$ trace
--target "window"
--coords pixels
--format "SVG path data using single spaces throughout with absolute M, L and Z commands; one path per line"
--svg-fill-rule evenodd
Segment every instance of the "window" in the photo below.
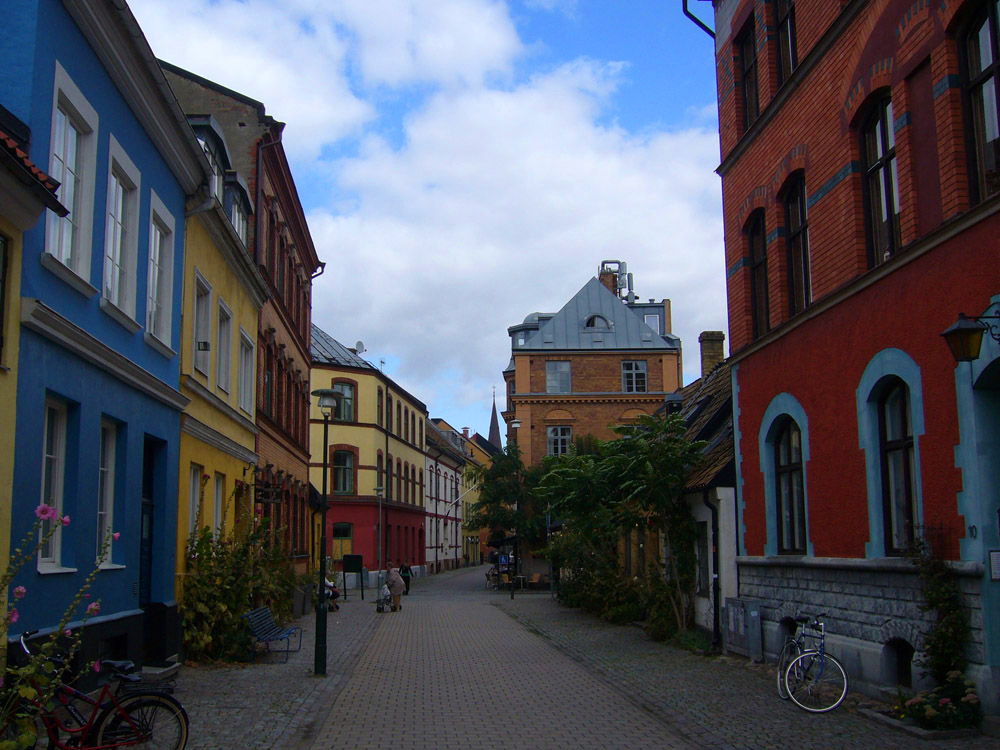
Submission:
M 567 361 L 546 361 L 546 393 L 571 393 L 571 363 Z
M 273 354 L 270 348 L 265 345 L 264 370 L 263 405 L 264 411 L 270 416 L 274 416 L 273 406 L 274 386 L 273 388 L 274 376 L 274 369 Z
M 349 422 L 354 421 L 354 410 L 355 390 L 353 385 L 345 383 L 333 383 L 333 390 L 343 395 L 334 409 L 333 418 L 336 421 L 345 421 Z
M 117 430 L 115 424 L 104 421 L 101 426 L 99 465 L 99 483 L 97 501 L 97 559 L 102 563 L 110 562 L 112 558 L 112 546 L 113 518 L 115 491 L 115 454 Z
M 212 191 L 212 195 L 218 199 L 220 203 L 223 201 L 224 193 L 224 172 L 214 148 L 210 147 L 206 139 L 198 136 L 198 139 L 210 164 L 212 171 L 212 177 L 210 186 Z
M 151 211 L 148 274 L 146 324 L 147 332 L 160 341 L 169 345 L 171 336 L 171 311 L 174 221 L 155 192 L 151 192 Z
M 781 86 L 790 76 L 797 64 L 797 57 L 795 33 L 795 0 L 775 0 L 774 8 L 775 14 L 775 23 L 778 29 L 776 49 L 778 86 Z
M 747 233 L 750 273 L 750 293 L 752 336 L 755 340 L 769 330 L 769 316 L 766 241 L 764 215 L 762 211 L 755 213 L 748 226 Z
M 403 485 L 402 460 L 397 458 L 396 461 L 395 474 L 396 482 L 395 497 L 398 501 L 402 499 L 403 495 Z
M 396 407 L 396 420 L 395 424 L 396 430 L 396 434 L 399 435 L 402 429 L 402 420 L 401 403 L 397 398 Z
M 898 249 L 900 243 L 899 222 L 899 202 L 892 102 L 887 97 L 880 100 L 862 127 L 862 153 L 866 199 L 866 216 L 870 266 L 874 267 L 888 260 Z
M 393 425 L 393 415 L 392 417 L 393 401 L 391 396 L 387 396 L 386 423 L 387 430 L 392 433 Z
M 210 323 L 211 286 L 196 270 L 194 283 L 195 287 L 195 293 L 193 317 L 194 333 L 194 348 L 193 357 L 194 367 L 207 376 L 209 371 L 211 339 Z
M 752 125 L 759 115 L 759 107 L 757 77 L 757 53 L 754 20 L 752 17 L 743 32 L 739 36 L 736 42 L 740 59 L 737 67 L 741 72 L 739 85 L 742 98 L 742 116 L 744 133 Z
M 193 463 L 190 465 L 189 480 L 189 534 L 194 533 L 198 530 L 200 521 L 199 514 L 201 503 L 201 480 L 203 472 L 203 467 Z
M 621 365 L 622 371 L 622 391 L 626 393 L 642 393 L 647 392 L 647 361 L 622 361 Z
M 113 160 L 109 182 L 105 244 L 104 281 L 103 293 L 106 299 L 124 312 L 131 312 L 133 308 L 131 297 L 132 279 L 135 269 L 135 256 L 132 248 L 136 245 L 137 184 L 131 180 L 117 160 Z
M 801 434 L 798 426 L 794 420 L 787 418 L 781 428 L 774 441 L 775 475 L 777 498 L 778 548 L 779 554 L 795 554 L 804 555 L 806 551 L 806 527 Z
M 572 427 L 566 426 L 552 426 L 547 428 L 547 455 L 562 455 L 568 453 L 572 438 Z
M 660 316 L 657 314 L 644 314 L 644 320 L 645 324 L 653 330 L 657 332 L 658 334 L 661 333 L 660 328 Z
M 232 324 L 232 317 L 231 312 L 220 297 L 218 309 L 217 352 L 217 362 L 216 379 L 218 387 L 228 395 L 230 391 L 231 377 Z
M 965 66 L 967 70 L 966 91 L 971 117 L 971 131 L 973 142 L 970 156 L 974 162 L 971 172 L 973 178 L 974 200 L 981 201 L 1000 190 L 1000 113 L 997 96 L 998 50 L 998 16 L 1000 10 L 995 3 L 988 3 L 986 12 L 979 16 L 973 24 L 964 46 Z
M 55 67 L 49 174 L 60 183 L 57 193 L 58 200 L 70 211 L 64 218 L 51 211 L 47 211 L 46 228 L 46 252 L 85 280 L 89 281 L 97 153 L 98 115 L 57 60 Z
M 885 552 L 890 555 L 901 555 L 906 553 L 913 545 L 916 514 L 915 508 L 914 445 L 910 416 L 908 387 L 900 380 L 896 379 L 887 389 L 878 402 L 879 418 L 879 445 L 881 461 L 885 542 Z
M 418 446 L 422 449 L 424 444 L 423 433 L 423 421 L 421 417 L 418 424 Z
M 239 361 L 239 408 L 248 414 L 253 416 L 254 378 L 255 363 L 254 344 L 249 335 L 241 327 L 240 338 Z
M 403 469 L 403 486 L 402 499 L 409 504 L 410 501 L 410 468 L 408 462 L 404 462 Z
M 8 239 L 0 233 L 0 365 L 4 360 L 4 337 L 7 299 L 8 252 Z
M 810 264 L 808 242 L 807 209 L 804 181 L 804 177 L 800 174 L 793 178 L 783 197 L 785 213 L 787 252 L 788 276 L 790 288 L 789 305 L 789 314 L 793 316 L 803 311 L 811 303 Z
M 377 392 L 376 417 L 376 422 L 378 426 L 383 426 L 383 392 L 380 387 Z
M 216 473 L 214 479 L 213 523 L 212 528 L 213 532 L 218 534 L 221 528 L 223 521 L 223 513 L 225 498 L 225 475 Z
M 610 328 L 607 319 L 600 315 L 592 315 L 586 320 L 585 327 L 587 328 L 606 329 Z
M 247 230 L 248 226 L 247 215 L 234 195 L 230 216 L 232 224 L 237 234 L 245 246 L 247 243 Z
M 53 401 L 47 401 L 45 408 L 45 422 L 43 440 L 42 483 L 42 493 L 40 502 L 55 508 L 58 516 L 62 516 L 65 469 L 66 431 L 66 409 L 64 405 Z M 58 567 L 61 561 L 61 523 L 55 521 L 55 530 L 51 538 L 47 538 L 52 530 L 52 520 L 41 523 L 40 534 L 39 565 Z
M 408 408 L 404 409 L 403 433 L 403 437 L 405 441 L 409 442 L 410 428 L 410 413 Z
M 385 484 L 383 481 L 383 457 L 381 453 L 377 456 L 376 471 L 376 489 L 385 489 Z
M 384 494 L 387 500 L 391 500 L 393 496 L 392 488 L 393 472 L 393 459 L 391 454 L 389 454 L 386 469 L 386 481 Z

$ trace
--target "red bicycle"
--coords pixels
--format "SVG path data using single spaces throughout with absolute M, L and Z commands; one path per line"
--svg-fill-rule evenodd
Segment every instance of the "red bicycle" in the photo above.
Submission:
M 134 664 L 129 661 L 101 660 L 101 672 L 109 672 L 109 681 L 104 683 L 96 699 L 66 684 L 59 684 L 52 698 L 55 704 L 43 705 L 36 699 L 21 699 L 37 713 L 48 737 L 48 750 L 77 750 L 85 748 L 92 750 L 109 750 L 113 748 L 138 747 L 160 750 L 184 750 L 187 741 L 189 721 L 183 706 L 169 694 L 141 687 Z M 31 655 L 26 640 L 39 631 L 23 632 L 20 639 L 22 648 Z M 13 739 L 16 732 L 12 726 L 4 727 L 1 739 Z

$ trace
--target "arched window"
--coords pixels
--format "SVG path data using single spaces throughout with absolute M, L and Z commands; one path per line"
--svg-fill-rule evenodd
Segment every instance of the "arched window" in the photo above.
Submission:
M 341 494 L 349 494 L 353 492 L 354 486 L 353 476 L 354 466 L 354 459 L 353 454 L 347 451 L 335 451 L 333 465 L 333 492 Z
M 811 302 L 810 258 L 809 252 L 805 182 L 803 173 L 799 172 L 790 179 L 781 196 L 784 209 L 789 290 L 789 315 L 793 316 L 803 311 Z
M 396 406 L 396 434 L 399 435 L 401 431 L 402 427 L 402 411 L 401 402 L 397 399 Z
M 420 505 L 424 505 L 424 473 L 422 469 L 419 472 L 419 493 L 418 497 Z
M 380 451 L 377 457 L 376 474 L 376 487 L 382 487 L 384 493 L 385 486 L 383 475 L 384 468 L 383 463 L 383 457 Z
M 386 427 L 389 432 L 392 432 L 393 428 L 393 415 L 392 417 L 393 400 L 390 394 L 387 398 L 386 421 Z
M 336 421 L 345 421 L 350 422 L 354 421 L 354 412 L 355 390 L 353 385 L 348 383 L 333 383 L 333 390 L 341 394 L 341 398 L 337 403 L 334 409 L 333 418 Z
M 879 421 L 879 450 L 881 459 L 885 545 L 886 554 L 903 555 L 912 547 L 916 520 L 913 434 L 910 416 L 909 399 L 909 390 L 902 380 L 894 379 L 886 387 L 878 401 Z
M 972 140 L 969 150 L 973 167 L 971 173 L 974 203 L 981 201 L 1000 190 L 1000 106 L 996 93 L 998 74 L 1000 70 L 1000 21 L 1000 12 L 995 3 L 986 3 L 984 8 L 972 23 L 963 45 L 966 95 L 971 122 L 970 133 Z
M 610 326 L 608 320 L 601 315 L 592 315 L 585 321 L 585 327 L 593 329 L 608 329 Z
M 400 459 L 396 459 L 396 499 L 398 500 L 402 499 L 402 482 L 403 478 L 402 471 L 402 463 Z
M 389 453 L 386 468 L 386 478 L 384 495 L 387 500 L 391 500 L 393 497 L 393 457 Z
M 752 337 L 756 340 L 770 329 L 769 321 L 768 277 L 767 268 L 767 249 L 764 211 L 757 211 L 753 215 L 746 229 L 750 277 L 750 296 L 752 331 Z
M 402 499 L 409 504 L 410 498 L 409 466 L 408 462 L 404 462 L 403 467 L 403 488 Z
M 775 479 L 778 531 L 778 554 L 793 554 L 802 555 L 806 553 L 806 526 L 801 433 L 795 421 L 787 417 L 781 425 L 774 441 Z
M 378 426 L 383 426 L 383 390 L 379 387 L 377 391 L 376 420 Z
M 893 106 L 890 98 L 887 96 L 879 100 L 861 127 L 861 149 L 864 171 L 864 183 L 866 202 L 866 218 L 870 267 L 877 266 L 889 259 L 898 249 L 900 244 L 899 195 L 893 121 Z
M 422 415 L 418 423 L 418 429 L 419 433 L 418 438 L 418 446 L 422 449 L 424 448 L 423 427 L 423 420 Z
M 410 432 L 409 428 L 410 424 L 410 413 L 408 408 L 404 408 L 403 417 L 403 437 L 405 441 L 409 442 L 409 436 Z

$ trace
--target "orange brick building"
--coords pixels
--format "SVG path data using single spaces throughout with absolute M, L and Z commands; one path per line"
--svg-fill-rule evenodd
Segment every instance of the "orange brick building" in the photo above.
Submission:
M 604 261 L 598 273 L 557 314 L 532 313 L 522 323 L 508 328 L 512 343 L 512 359 L 503 373 L 507 389 L 507 406 L 502 416 L 508 427 L 508 440 L 517 440 L 526 466 L 538 462 L 545 456 L 565 453 L 575 438 L 591 435 L 603 440 L 614 438 L 611 427 L 655 412 L 681 385 L 681 341 L 671 333 L 670 300 L 639 302 L 631 288 L 631 276 L 620 261 Z

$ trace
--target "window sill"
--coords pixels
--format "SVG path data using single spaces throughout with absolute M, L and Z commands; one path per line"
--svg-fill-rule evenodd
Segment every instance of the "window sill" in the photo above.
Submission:
M 124 311 L 112 302 L 106 298 L 102 297 L 100 301 L 100 309 L 132 334 L 137 333 L 141 328 L 140 324 L 138 323 Z
M 53 565 L 49 566 L 40 566 L 37 568 L 37 572 L 42 575 L 65 574 L 70 574 L 78 572 L 77 568 L 72 568 Z
M 40 257 L 40 262 L 42 266 L 76 291 L 88 299 L 97 294 L 99 290 L 49 252 L 43 252 Z
M 147 331 L 142 335 L 145 343 L 167 359 L 171 359 L 175 357 L 177 352 L 172 349 L 165 343 L 152 334 Z
M 127 565 L 112 563 L 103 563 L 99 566 L 99 570 L 103 571 L 112 570 L 121 570 L 126 569 Z

